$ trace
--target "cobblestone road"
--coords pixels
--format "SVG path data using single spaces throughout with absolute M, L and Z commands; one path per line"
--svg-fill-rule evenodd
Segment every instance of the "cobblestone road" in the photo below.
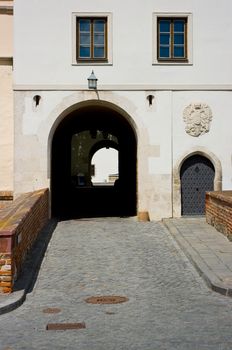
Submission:
M 158 222 L 140 223 L 131 219 L 91 219 L 93 220 L 66 221 L 58 224 L 51 240 L 34 289 L 27 297 L 26 302 L 19 308 L 11 313 L 0 316 L 0 349 L 7 350 L 59 349 L 78 350 L 190 350 L 232 350 L 232 299 L 220 295 L 209 290 L 179 249 L 164 226 Z M 88 305 L 84 300 L 88 297 L 97 295 L 119 295 L 129 297 L 129 302 L 113 305 Z M 63 331 L 46 331 L 46 324 L 59 322 L 85 322 L 87 329 Z M 44 314 L 43 309 L 52 307 L 62 309 L 59 314 Z

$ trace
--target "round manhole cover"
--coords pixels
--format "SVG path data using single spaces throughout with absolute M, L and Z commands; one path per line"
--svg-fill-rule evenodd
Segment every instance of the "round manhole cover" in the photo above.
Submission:
M 87 303 L 96 304 L 114 304 L 126 302 L 130 299 L 127 298 L 122 296 L 95 296 L 88 298 L 85 300 Z
M 58 308 L 47 308 L 43 310 L 43 313 L 51 314 L 55 314 L 60 312 L 62 310 Z

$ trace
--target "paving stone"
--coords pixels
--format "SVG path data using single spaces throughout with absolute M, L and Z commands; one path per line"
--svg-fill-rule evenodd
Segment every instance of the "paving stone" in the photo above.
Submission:
M 50 242 L 34 288 L 21 307 L 9 313 L 0 316 L 0 350 L 8 347 L 17 350 L 51 349 L 112 350 L 152 350 L 156 349 L 175 350 L 196 350 L 200 349 L 221 350 L 231 349 L 232 343 L 231 325 L 232 319 L 232 299 L 216 293 L 208 288 L 162 223 L 152 222 L 144 223 L 129 219 L 112 218 L 103 219 L 75 220 L 58 223 Z M 124 296 L 129 299 L 126 303 L 110 305 L 94 305 L 84 302 L 89 296 L 114 295 Z M 59 331 L 46 331 L 46 325 L 50 323 L 84 323 L 86 329 Z M 42 311 L 47 308 L 60 308 L 60 313 L 47 314 Z

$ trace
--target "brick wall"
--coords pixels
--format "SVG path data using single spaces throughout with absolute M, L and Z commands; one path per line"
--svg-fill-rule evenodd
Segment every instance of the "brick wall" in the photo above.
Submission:
M 206 221 L 213 226 L 219 231 L 228 237 L 228 239 L 232 240 L 232 191 L 217 191 L 213 192 L 206 192 Z
M 48 220 L 49 215 L 48 204 L 48 189 L 44 189 L 38 191 L 24 194 L 11 203 L 12 204 L 0 210 L 0 293 L 8 293 L 12 291 L 14 282 L 16 280 L 20 273 L 23 263 L 28 252 L 32 246 L 39 232 Z

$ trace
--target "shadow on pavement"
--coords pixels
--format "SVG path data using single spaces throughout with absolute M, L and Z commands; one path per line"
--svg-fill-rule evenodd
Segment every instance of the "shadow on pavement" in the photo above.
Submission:
M 57 219 L 51 219 L 40 232 L 34 244 L 29 252 L 23 265 L 23 267 L 19 277 L 15 283 L 13 291 L 14 292 L 21 290 L 25 290 L 26 293 L 30 293 L 33 289 L 37 279 L 38 275 L 44 256 L 53 233 L 57 225 Z

